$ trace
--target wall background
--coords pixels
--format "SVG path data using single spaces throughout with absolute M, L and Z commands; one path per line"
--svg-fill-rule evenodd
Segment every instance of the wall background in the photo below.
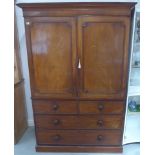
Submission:
M 34 125 L 33 116 L 32 106 L 31 97 L 30 85 L 29 78 L 29 71 L 28 67 L 26 43 L 25 34 L 24 21 L 22 13 L 22 9 L 21 9 L 18 7 L 16 7 L 17 24 L 19 36 L 20 49 L 21 57 L 22 66 L 24 81 L 25 79 L 25 88 L 26 102 L 26 106 L 28 114 L 28 124 L 29 126 L 33 126 Z M 46 2 L 138 2 L 138 4 L 136 6 L 136 11 L 139 11 L 140 9 L 139 0 L 17 0 L 16 4 L 17 3 L 23 3 L 21 2 L 28 3 Z

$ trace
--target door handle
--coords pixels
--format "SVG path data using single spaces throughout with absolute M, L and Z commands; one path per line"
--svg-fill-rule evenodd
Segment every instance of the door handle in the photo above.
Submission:
M 78 64 L 78 69 L 82 69 L 81 68 L 80 58 Z

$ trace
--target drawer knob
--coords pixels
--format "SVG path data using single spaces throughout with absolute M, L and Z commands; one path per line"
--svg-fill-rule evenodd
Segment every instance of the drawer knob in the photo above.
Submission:
M 99 104 L 98 107 L 99 110 L 102 111 L 104 107 L 103 106 L 102 104 Z
M 53 121 L 54 126 L 55 125 L 59 125 L 60 124 L 60 120 L 57 120 L 57 119 Z
M 98 135 L 97 138 L 98 141 L 102 141 L 104 139 L 102 135 Z
M 59 109 L 59 105 L 55 104 L 54 106 L 53 104 L 53 110 L 56 111 Z
M 55 135 L 54 137 L 53 135 L 53 140 L 56 141 L 60 141 L 61 140 L 61 136 L 59 135 Z
M 101 127 L 103 126 L 103 121 L 102 120 L 98 120 L 97 123 L 98 126 Z

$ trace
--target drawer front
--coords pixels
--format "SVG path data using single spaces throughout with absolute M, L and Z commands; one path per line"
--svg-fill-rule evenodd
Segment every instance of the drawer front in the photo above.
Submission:
M 42 100 L 44 101 L 33 101 L 33 105 L 34 113 L 43 114 L 69 114 L 67 113 L 72 114 L 76 114 L 77 112 L 77 103 L 74 101 L 46 101 Z
M 111 131 L 105 130 L 100 131 L 90 130 L 92 131 L 86 130 L 69 130 L 63 131 L 55 130 L 49 131 L 51 130 L 39 130 L 41 131 L 37 131 L 38 143 L 38 144 L 51 145 L 49 144 L 56 145 L 121 145 L 121 131 L 115 130 Z
M 115 115 L 95 116 L 91 115 L 75 116 L 60 116 L 52 115 L 54 116 L 46 115 L 37 115 L 36 117 L 35 115 L 36 126 L 37 128 L 50 129 L 121 129 L 122 127 L 122 122 L 123 119 L 121 115 Z
M 80 101 L 79 105 L 79 109 L 81 114 L 101 114 L 99 113 L 104 114 L 119 114 L 123 113 L 124 108 L 124 104 L 123 102 L 119 102 L 105 101 Z

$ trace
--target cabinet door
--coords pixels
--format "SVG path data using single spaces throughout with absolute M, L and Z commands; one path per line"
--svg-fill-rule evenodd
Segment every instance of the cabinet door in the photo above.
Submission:
M 120 99 L 125 97 L 126 93 L 128 69 L 128 53 L 129 33 L 130 25 L 128 17 L 111 17 L 87 16 L 78 18 L 78 49 L 81 66 L 79 70 L 80 74 L 79 81 L 79 94 L 81 98 L 95 98 Z
M 71 17 L 36 17 L 34 18 L 26 19 L 26 25 L 27 43 L 28 47 L 29 67 L 30 71 L 31 89 L 33 97 L 46 97 L 44 98 L 52 97 L 56 98 L 67 97 L 73 97 L 75 94 L 75 73 L 76 45 L 75 20 Z

